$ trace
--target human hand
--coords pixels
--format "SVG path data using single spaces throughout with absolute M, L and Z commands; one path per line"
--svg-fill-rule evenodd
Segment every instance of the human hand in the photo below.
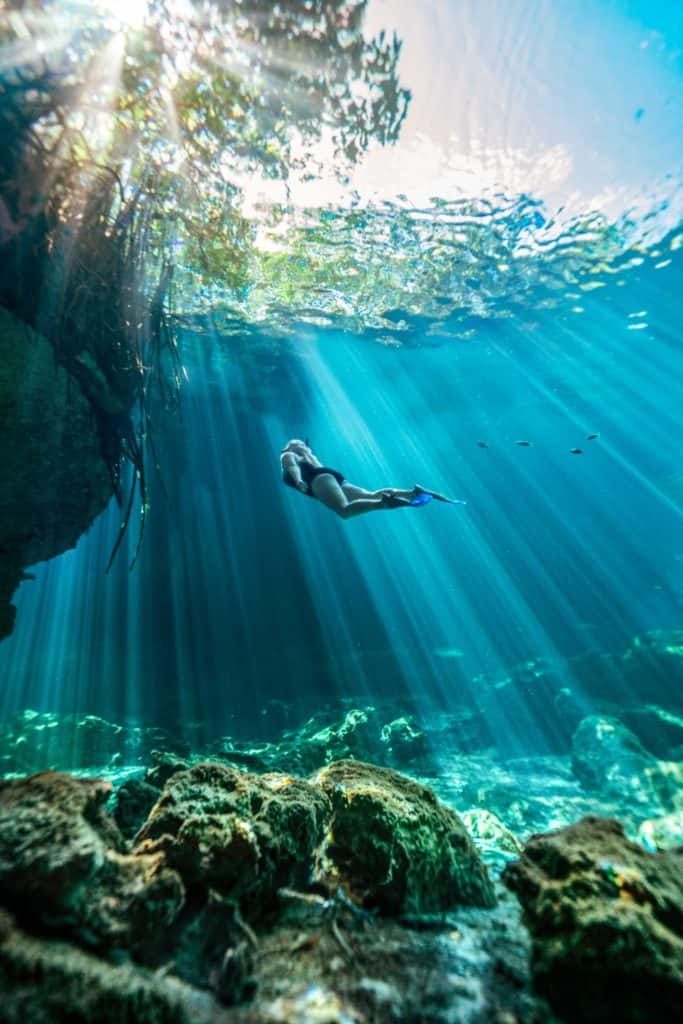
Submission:
M 306 483 L 302 480 L 296 484 L 298 490 L 304 493 L 306 493 L 308 489 Z

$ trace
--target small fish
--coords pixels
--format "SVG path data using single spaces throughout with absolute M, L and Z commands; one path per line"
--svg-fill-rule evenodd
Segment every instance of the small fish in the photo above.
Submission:
M 572 454 L 579 455 L 579 454 L 583 454 L 583 450 L 579 448 L 574 448 L 570 450 L 571 455 Z
M 587 434 L 586 440 L 592 441 L 593 440 L 598 439 L 600 435 L 596 433 L 588 435 Z
M 515 442 L 517 446 L 529 447 L 533 446 L 531 441 L 524 440 L 519 440 Z
M 489 444 L 482 440 L 479 440 L 475 443 L 481 448 L 489 448 Z
M 465 655 L 462 650 L 455 648 L 438 648 L 434 650 L 434 654 L 438 657 L 446 659 L 456 659 L 463 658 Z

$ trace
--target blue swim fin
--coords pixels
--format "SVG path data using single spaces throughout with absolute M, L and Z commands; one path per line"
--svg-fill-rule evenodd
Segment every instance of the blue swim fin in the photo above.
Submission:
M 421 506 L 429 502 L 434 499 L 445 503 L 466 505 L 466 502 L 459 499 L 451 499 L 439 493 L 427 490 L 416 484 L 417 495 L 408 503 L 412 506 Z

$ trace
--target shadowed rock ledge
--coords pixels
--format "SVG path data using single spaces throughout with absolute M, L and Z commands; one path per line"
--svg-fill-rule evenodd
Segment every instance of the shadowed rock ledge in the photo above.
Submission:
M 106 506 L 113 493 L 111 475 L 102 454 L 95 413 L 76 379 L 56 362 L 53 347 L 35 331 L 0 307 L 0 528 L 0 639 L 12 632 L 15 612 L 10 599 L 24 576 L 25 568 L 70 549 Z

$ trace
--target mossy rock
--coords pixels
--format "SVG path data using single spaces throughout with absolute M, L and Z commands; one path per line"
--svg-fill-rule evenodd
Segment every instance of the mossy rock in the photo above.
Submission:
M 169 869 L 162 854 L 132 856 L 125 853 L 125 843 L 115 823 L 104 806 L 113 789 L 109 781 L 77 778 L 56 772 L 45 772 L 25 778 L 13 780 L 0 785 L 0 901 L 15 912 L 21 923 L 39 931 L 58 932 L 85 946 L 97 948 L 127 948 L 144 959 L 149 958 L 184 904 L 185 894 L 179 874 Z
M 256 913 L 265 906 L 274 904 L 278 887 L 307 884 L 313 856 L 330 816 L 330 804 L 325 794 L 301 779 L 274 773 L 258 776 L 215 762 L 202 762 L 171 777 L 137 837 L 134 849 L 139 852 L 163 851 L 187 884 L 207 891 L 211 888 L 249 903 L 249 912 Z
M 588 817 L 570 827 L 530 838 L 519 861 L 509 864 L 501 878 L 518 896 L 533 940 L 532 967 L 536 987 L 562 1017 L 577 1024 L 641 1024 L 678 1019 L 683 1001 L 683 849 L 651 854 L 625 838 L 621 825 L 616 820 Z
M 317 874 L 333 885 L 337 880 L 359 904 L 384 914 L 429 913 L 448 910 L 458 903 L 491 908 L 496 902 L 492 884 L 487 871 L 464 826 L 454 811 L 439 802 L 432 790 L 392 770 L 354 761 L 346 760 L 330 764 L 310 780 L 322 789 L 332 803 L 333 815 L 328 835 L 319 853 Z

